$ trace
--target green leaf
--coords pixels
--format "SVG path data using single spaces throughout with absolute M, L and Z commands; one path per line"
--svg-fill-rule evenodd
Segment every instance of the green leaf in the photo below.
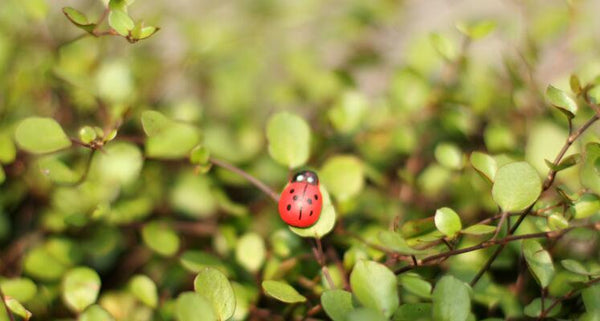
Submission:
M 102 180 L 110 184 L 115 184 L 126 185 L 136 183 L 140 175 L 144 162 L 143 156 L 141 151 L 136 145 L 126 142 L 114 142 L 105 147 L 102 152 L 95 155 L 94 163 L 95 171 L 102 174 Z
M 173 256 L 178 250 L 181 243 L 177 234 L 168 224 L 163 222 L 154 221 L 145 225 L 142 229 L 142 237 L 145 244 L 155 252 L 163 256 Z
M 31 153 L 40 154 L 53 152 L 67 148 L 71 146 L 71 142 L 59 124 L 53 118 L 29 117 L 20 122 L 15 131 L 15 138 L 18 145 L 23 149 Z
M 558 213 L 555 213 L 548 216 L 548 225 L 551 230 L 556 231 L 554 230 L 559 230 L 567 228 L 569 226 L 569 222 L 568 221 L 563 215 Z
M 345 134 L 349 134 L 354 132 L 359 129 L 361 124 L 365 118 L 364 116 L 368 109 L 368 101 L 365 95 L 356 91 L 349 91 L 344 93 L 334 107 L 328 111 L 328 116 L 334 128 L 339 132 Z
M 160 28 L 152 26 L 146 26 L 141 28 L 139 36 L 136 38 L 140 40 L 148 38 L 153 35 L 160 30 Z
M 14 278 L 12 279 L 5 279 L 0 282 L 0 286 L 4 295 L 9 296 L 21 302 L 26 302 L 32 299 L 35 295 L 37 291 L 37 287 L 35 283 L 31 280 L 27 278 Z
M 498 166 L 495 159 L 491 156 L 487 154 L 479 152 L 473 152 L 470 157 L 470 161 L 474 169 L 480 174 L 487 180 L 493 184 L 496 173 L 498 169 Z
M 539 316 L 542 311 L 541 298 L 536 298 L 529 303 L 524 309 L 524 314 L 530 317 L 534 318 Z M 561 308 L 561 304 L 559 302 L 545 317 L 552 317 L 556 315 L 560 312 Z M 551 305 L 553 301 L 551 299 L 545 298 L 544 301 L 544 309 L 546 309 Z
M 400 233 L 386 230 L 379 232 L 378 237 L 379 240 L 384 247 L 401 254 L 410 255 L 419 254 L 423 252 L 422 250 L 415 249 L 409 246 L 407 242 Z
M 582 290 L 581 295 L 583 301 L 587 312 L 592 315 L 596 315 L 596 316 L 600 315 L 600 284 L 595 284 Z
M 349 312 L 347 316 L 346 321 L 386 321 L 389 319 L 382 315 L 379 311 L 369 308 L 358 308 Z
M 159 134 L 168 127 L 172 125 L 173 121 L 168 118 L 161 113 L 157 111 L 151 110 L 147 110 L 141 113 L 141 120 L 143 129 L 147 136 L 154 136 Z
M 462 33 L 474 40 L 483 38 L 496 29 L 496 22 L 487 20 L 483 20 L 485 21 L 480 21 L 471 23 L 459 22 L 456 24 L 456 28 Z
M 470 226 L 462 230 L 461 233 L 469 235 L 482 235 L 494 233 L 496 231 L 496 227 L 494 226 L 480 224 L 476 224 L 471 226 Z
M 178 297 L 175 304 L 175 317 L 177 321 L 217 321 L 218 319 L 209 301 L 197 293 L 193 292 L 183 292 Z
M 88 18 L 84 14 L 77 10 L 71 7 L 64 7 L 62 10 L 66 17 L 76 26 L 82 29 L 87 32 L 91 33 L 97 24 L 89 22 Z
M 399 307 L 394 314 L 392 321 L 430 321 L 432 313 L 432 303 L 413 303 L 411 304 L 404 304 Z
M 198 129 L 193 126 L 173 121 L 169 121 L 169 124 L 157 131 L 154 125 L 144 125 L 145 130 L 149 137 L 146 141 L 145 147 L 147 156 L 155 158 L 172 159 L 186 157 L 190 152 L 200 141 L 200 137 Z M 146 130 L 147 127 L 153 128 L 150 130 Z M 141 121 L 145 121 L 143 117 Z
M 545 162 L 548 167 L 552 170 L 557 172 L 571 167 L 577 164 L 581 161 L 582 158 L 580 154 L 573 154 L 563 159 L 560 163 L 556 165 L 552 162 L 546 159 L 544 159 Z
M 108 18 L 108 22 L 110 26 L 118 33 L 122 36 L 127 36 L 131 30 L 135 27 L 133 20 L 129 16 L 124 10 L 117 9 L 117 10 L 114 9 L 109 12 Z
M 570 211 L 575 219 L 583 219 L 591 216 L 597 213 L 600 209 L 600 199 L 597 195 L 589 193 L 585 193 L 578 198 L 574 203 L 570 209 Z
M 597 165 L 600 158 L 600 144 L 593 142 L 586 144 L 585 149 L 584 160 L 580 172 L 580 178 L 581 184 L 585 187 L 590 189 L 596 194 L 600 194 L 600 176 L 598 172 Z
M 433 319 L 437 321 L 466 321 L 471 310 L 470 288 L 468 285 L 452 276 L 443 276 L 437 283 L 434 289 L 432 298 L 433 304 Z
M 16 148 L 14 143 L 12 139 L 8 134 L 4 133 L 0 133 L 0 163 L 5 164 L 10 164 L 15 160 L 16 156 Z
M 249 232 L 242 236 L 238 241 L 236 247 L 235 255 L 237 262 L 249 271 L 254 273 L 258 271 L 264 263 L 266 256 L 266 249 L 264 241 L 261 236 L 253 232 Z
M 190 153 L 189 159 L 191 164 L 206 164 L 209 162 L 210 158 L 210 151 L 206 147 L 202 145 L 197 145 L 199 146 L 194 147 Z
M 145 275 L 134 275 L 129 282 L 129 291 L 139 300 L 146 305 L 152 308 L 156 308 L 158 303 L 158 296 L 157 289 L 156 285 L 152 279 Z
M 434 153 L 436 160 L 443 166 L 449 169 L 454 170 L 460 170 L 463 166 L 463 155 L 460 149 L 456 145 L 448 143 L 441 143 L 436 146 Z
M 59 279 L 67 268 L 64 263 L 58 260 L 48 252 L 48 250 L 41 246 L 35 248 L 26 254 L 24 260 L 24 268 L 26 273 L 37 279 L 48 281 L 56 280 Z
M 572 118 L 576 115 L 578 107 L 575 101 L 570 97 L 563 91 L 551 85 L 549 85 L 546 90 L 546 96 L 549 102 L 570 118 Z
M 331 200 L 326 188 L 321 184 L 319 187 L 322 197 L 323 201 L 322 210 L 319 218 L 315 224 L 307 228 L 300 228 L 289 226 L 289 229 L 296 234 L 302 237 L 306 237 L 321 238 L 329 233 L 333 228 L 335 224 L 336 220 L 336 212 L 334 207 L 331 203 Z
M 262 287 L 265 293 L 266 294 L 280 301 L 288 303 L 293 303 L 304 302 L 308 299 L 296 291 L 293 287 L 286 283 L 278 281 L 270 280 L 266 280 L 262 282 Z
M 90 126 L 84 126 L 80 128 L 79 133 L 79 137 L 82 142 L 88 144 L 93 141 L 97 138 L 97 134 L 95 130 Z
M 554 275 L 554 268 L 550 254 L 546 251 L 538 241 L 529 239 L 522 242 L 522 247 L 523 255 L 532 274 L 535 278 L 542 288 L 546 288 L 550 283 Z
M 438 33 L 432 33 L 430 36 L 430 40 L 433 47 L 442 57 L 448 61 L 453 61 L 458 58 L 458 48 L 457 44 L 446 36 Z
M 219 320 L 226 320 L 233 316 L 235 309 L 236 301 L 233 289 L 229 281 L 225 275 L 217 269 L 209 267 L 205 267 L 199 271 L 194 281 L 194 286 L 195 292 L 207 299 L 211 304 L 215 313 Z
M 364 183 L 364 168 L 361 160 L 353 156 L 347 155 L 339 155 L 328 158 L 318 174 L 322 183 L 327 187 L 328 191 L 332 193 L 335 198 L 342 202 L 358 194 L 363 189 Z
M 62 293 L 65 304 L 73 311 L 79 313 L 92 304 L 96 302 L 100 290 L 101 282 L 99 275 L 92 269 L 85 267 L 79 267 L 69 270 L 64 277 L 62 283 Z
M 578 76 L 574 74 L 573 73 L 570 77 L 569 82 L 570 87 L 574 94 L 579 95 L 582 91 L 581 81 L 580 80 Z
M 268 149 L 271 156 L 277 162 L 290 168 L 295 168 L 305 164 L 309 158 L 310 150 L 310 129 L 306 121 L 297 115 L 286 112 L 279 112 L 270 117 L 267 123 L 266 134 L 268 141 Z
M 432 287 L 430 283 L 423 279 L 419 274 L 415 273 L 403 273 L 398 278 L 400 284 L 405 290 L 418 296 L 427 299 L 431 298 L 431 293 Z
M 496 175 L 492 190 L 492 195 L 495 202 L 501 207 L 503 211 L 510 212 L 517 212 L 525 209 L 535 202 L 541 193 L 542 187 L 542 182 L 536 170 L 526 162 L 513 162 L 500 167 Z
M 579 262 L 575 260 L 569 259 L 561 261 L 561 265 L 567 270 L 577 274 L 586 275 L 590 275 L 590 273 L 586 267 L 584 266 Z
M 100 306 L 95 304 L 90 306 L 83 312 L 83 313 L 79 315 L 78 320 L 79 321 L 114 321 L 115 319 L 104 309 Z
M 435 225 L 438 230 L 443 233 L 448 237 L 453 238 L 462 228 L 462 224 L 459 216 L 452 208 L 444 207 L 437 210 L 436 211 L 434 218 Z
M 184 252 L 180 256 L 180 262 L 184 268 L 192 272 L 198 273 L 201 270 L 206 267 L 213 267 L 218 269 L 222 272 L 227 275 L 227 269 L 219 258 L 203 251 L 189 250 Z
M 31 318 L 32 314 L 32 313 L 25 308 L 20 302 L 13 298 L 9 297 L 5 297 L 4 300 L 6 305 L 9 309 L 13 313 L 19 316 L 25 320 L 29 320 Z
M 347 314 L 354 309 L 352 301 L 352 293 L 342 290 L 336 289 L 334 290 L 328 290 L 324 292 L 321 296 L 321 304 L 324 310 L 329 317 L 334 321 L 345 321 Z
M 394 273 L 385 266 L 375 261 L 360 260 L 356 262 L 350 276 L 350 283 L 354 294 L 358 300 L 366 307 L 374 309 L 380 312 L 385 316 L 389 318 L 394 312 L 399 304 L 397 289 L 397 281 Z
M 72 183 L 76 182 L 80 179 L 80 175 L 77 174 L 56 157 L 50 155 L 38 159 L 37 163 L 41 173 L 45 176 L 49 178 L 52 182 L 59 183 Z

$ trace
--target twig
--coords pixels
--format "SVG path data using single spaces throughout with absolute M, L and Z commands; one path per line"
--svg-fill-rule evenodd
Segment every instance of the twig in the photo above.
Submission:
M 325 257 L 323 251 L 321 240 L 319 238 L 315 238 L 315 243 L 312 248 L 313 252 L 318 263 L 321 267 L 322 272 L 328 284 L 331 289 L 335 289 L 336 288 L 332 278 L 327 267 L 325 263 Z
M 597 112 L 593 117 L 588 120 L 584 125 L 570 135 L 568 137 L 565 143 L 557 155 L 553 163 L 555 166 L 558 165 L 572 144 L 592 125 L 600 118 Z M 473 287 L 483 275 L 491 266 L 492 264 L 505 247 L 505 244 L 501 244 L 487 261 L 483 267 L 479 271 L 470 283 Z M 510 229 L 507 235 L 513 235 L 525 218 L 530 212 L 537 201 L 536 201 L 523 211 L 522 211 L 514 225 Z M 554 169 L 550 169 L 547 176 L 546 180 L 544 181 L 541 194 L 550 188 L 554 181 L 557 171 Z
M 0 297 L 2 300 L 4 307 L 6 311 L 6 313 L 10 321 L 14 321 L 14 317 L 7 304 L 6 303 L 6 298 L 3 292 L 0 287 Z
M 542 309 L 542 311 L 539 316 L 538 320 L 540 320 L 544 319 L 549 312 L 557 305 L 561 302 L 568 299 L 577 293 L 577 292 L 582 289 L 573 289 L 571 290 L 561 297 L 555 299 L 546 309 Z M 599 277 L 592 279 L 584 283 L 584 288 L 586 288 L 591 286 L 597 283 L 600 283 L 600 277 Z
M 479 244 L 465 248 L 457 249 L 429 256 L 417 261 L 417 264 L 415 264 L 403 267 L 395 271 L 396 275 L 413 269 L 417 267 L 436 260 L 448 258 L 448 257 L 465 253 L 498 245 L 504 246 L 513 241 L 535 238 L 555 238 L 563 235 L 576 228 L 590 228 L 600 230 L 600 224 L 596 223 L 591 223 L 589 224 L 569 227 L 564 229 L 553 231 L 519 235 L 511 235 L 501 239 L 495 239 L 483 242 Z
M 268 186 L 258 179 L 241 169 L 237 167 L 222 160 L 211 157 L 210 160 L 211 163 L 220 167 L 224 168 L 241 176 L 254 185 L 262 191 L 277 203 L 279 200 L 279 194 L 278 194 Z

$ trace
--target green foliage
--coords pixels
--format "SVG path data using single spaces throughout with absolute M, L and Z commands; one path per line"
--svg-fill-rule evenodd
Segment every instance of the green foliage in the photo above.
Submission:
M 311 135 L 309 126 L 300 116 L 286 112 L 282 112 L 273 115 L 267 122 L 266 132 L 266 136 L 269 143 L 268 148 L 270 154 L 275 161 L 290 168 L 295 168 L 305 164 L 309 158 L 310 152 L 310 139 Z
M 352 293 L 342 290 L 329 290 L 324 292 L 321 296 L 321 303 L 325 311 L 330 318 L 334 321 L 341 321 L 346 320 L 346 317 L 354 308 L 352 301 Z
M 437 229 L 448 237 L 453 238 L 462 228 L 462 224 L 460 218 L 456 212 L 449 208 L 445 207 L 439 209 L 435 211 L 434 221 Z
M 432 298 L 433 304 L 432 311 L 433 319 L 443 321 L 455 321 L 468 320 L 471 307 L 470 287 L 459 280 L 452 276 L 443 276 L 436 284 L 434 289 Z
M 65 275 L 62 282 L 62 287 L 63 299 L 66 305 L 76 312 L 81 312 L 96 301 L 100 290 L 101 281 L 99 275 L 93 270 L 86 267 L 78 267 L 68 271 Z
M 388 268 L 381 264 L 373 261 L 358 260 L 355 265 L 350 276 L 350 284 L 354 294 L 360 303 L 366 307 L 371 308 L 381 313 L 386 317 L 390 317 L 398 307 L 399 303 L 397 291 L 397 284 L 396 277 Z
M 517 212 L 525 209 L 534 203 L 540 195 L 542 188 L 542 184 L 537 172 L 532 166 L 525 162 L 515 162 L 503 166 L 499 168 L 495 176 L 492 191 L 493 198 L 503 211 L 510 212 Z
M 194 280 L 194 288 L 196 293 L 198 293 L 210 302 L 216 315 L 219 320 L 228 320 L 234 313 L 236 303 L 233 289 L 230 283 L 224 274 L 215 268 L 206 267 L 206 268 L 201 269 Z
M 271 280 L 267 280 L 262 282 L 262 287 L 266 294 L 280 301 L 287 303 L 293 303 L 304 302 L 308 299 L 302 295 L 298 291 L 288 284 L 284 282 Z
M 531 272 L 541 287 L 546 288 L 550 283 L 555 271 L 551 256 L 542 246 L 538 241 L 532 240 L 525 240 L 522 244 L 523 255 Z
M 20 122 L 15 131 L 15 139 L 21 148 L 29 152 L 38 154 L 54 152 L 71 146 L 71 143 L 61 126 L 53 119 L 49 118 L 31 117 Z

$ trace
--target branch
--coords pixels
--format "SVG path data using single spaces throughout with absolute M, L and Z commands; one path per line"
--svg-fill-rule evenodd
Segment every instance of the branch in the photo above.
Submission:
M 241 176 L 254 185 L 262 191 L 271 198 L 274 202 L 278 203 L 279 199 L 279 194 L 277 193 L 264 183 L 243 170 L 237 167 L 222 160 L 211 157 L 209 161 L 213 164 L 220 167 L 224 168 Z
M 501 239 L 492 239 L 473 246 L 449 251 L 429 256 L 417 261 L 417 264 L 415 264 L 403 267 L 395 271 L 396 274 L 400 274 L 433 261 L 440 259 L 445 259 L 451 256 L 457 255 L 498 245 L 504 246 L 513 241 L 536 238 L 546 238 L 550 239 L 560 237 L 574 229 L 579 228 L 590 228 L 600 230 L 600 223 L 591 223 L 586 225 L 574 226 L 555 231 L 518 235 L 511 235 Z
M 336 288 L 332 278 L 326 265 L 325 264 L 325 257 L 323 251 L 321 240 L 319 238 L 315 238 L 316 245 L 312 246 L 313 253 L 318 263 L 321 267 L 322 272 L 328 284 L 331 289 L 335 289 Z
M 592 125 L 600 118 L 597 112 L 596 114 L 577 130 L 569 135 L 565 143 L 557 155 L 553 163 L 555 166 L 558 165 L 572 144 Z M 491 266 L 492 264 L 505 247 L 505 244 L 501 244 L 487 261 L 470 283 L 473 287 L 483 275 Z M 507 235 L 513 235 L 525 218 L 530 212 L 534 205 L 536 204 L 537 200 L 536 201 L 523 211 L 522 211 L 514 225 L 512 226 Z M 538 198 L 547 190 L 551 187 L 556 177 L 557 171 L 553 169 L 550 169 L 546 179 L 543 184 L 542 192 Z
M 547 308 L 543 309 L 539 316 L 538 320 L 541 320 L 546 317 L 547 314 L 557 305 L 561 302 L 568 299 L 577 293 L 577 292 L 582 289 L 573 289 L 571 290 L 561 297 L 555 299 Z M 591 286 L 597 283 L 600 283 L 600 277 L 599 277 L 592 279 L 584 283 L 584 288 L 586 288 Z

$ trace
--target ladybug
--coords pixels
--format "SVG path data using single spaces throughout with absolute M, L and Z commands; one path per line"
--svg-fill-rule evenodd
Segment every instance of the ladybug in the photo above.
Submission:
M 319 187 L 319 182 L 316 173 L 309 171 L 302 171 L 295 174 L 290 181 L 281 194 L 278 205 L 279 214 L 283 221 L 292 226 L 297 227 L 304 228 L 314 225 L 319 218 L 322 208 L 322 196 Z

